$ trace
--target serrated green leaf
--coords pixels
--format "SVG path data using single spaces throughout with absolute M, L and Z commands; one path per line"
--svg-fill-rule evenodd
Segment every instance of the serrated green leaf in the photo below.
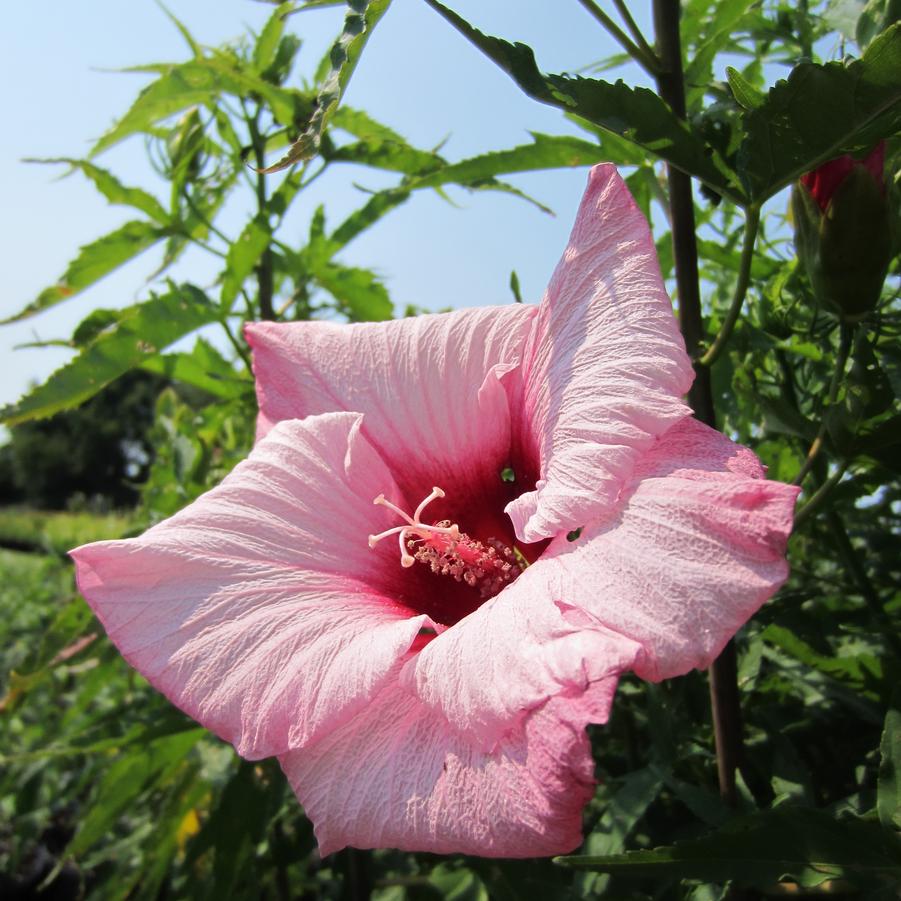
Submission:
M 717 55 L 735 41 L 736 30 L 754 0 L 720 0 L 712 5 L 709 14 L 699 15 L 686 11 L 682 18 L 682 41 L 694 45 L 688 55 L 684 75 L 689 110 L 693 111 L 699 106 L 713 79 L 713 63 Z M 693 28 L 704 30 L 701 34 L 691 33 Z
M 372 195 L 368 201 L 360 208 L 349 215 L 341 224 L 337 226 L 328 239 L 333 248 L 331 252 L 335 253 L 393 209 L 407 201 L 411 195 L 411 190 L 404 188 L 390 188 Z
M 344 145 L 336 148 L 330 146 L 330 142 L 323 141 L 320 146 L 320 152 L 323 159 L 328 162 L 345 162 L 361 164 L 389 171 L 412 175 L 438 168 L 444 164 L 444 160 L 434 153 L 417 149 L 402 141 L 373 139 Z
M 757 108 L 765 102 L 765 96 L 759 91 L 734 67 L 727 66 L 726 70 L 728 83 L 736 102 L 745 110 L 752 110 Z
M 81 403 L 95 394 L 103 387 L 128 370 L 134 368 L 182 336 L 219 317 L 219 312 L 199 289 L 189 285 L 183 285 L 166 294 L 136 305 L 123 311 L 115 328 L 104 332 L 81 351 L 77 357 L 59 369 L 17 403 L 0 409 L 0 420 L 10 425 L 32 419 L 43 418 Z
M 70 166 L 72 170 L 78 169 L 84 173 L 110 203 L 133 207 L 145 213 L 160 225 L 168 225 L 170 217 L 156 198 L 142 189 L 123 185 L 112 173 L 86 160 L 67 158 L 32 158 L 25 161 L 44 164 L 65 164 Z
M 258 215 L 247 223 L 241 234 L 230 246 L 227 254 L 221 294 L 221 305 L 224 311 L 229 311 L 245 280 L 250 276 L 271 239 L 271 234 L 265 217 Z
M 199 337 L 191 353 L 165 354 L 150 358 L 141 364 L 143 369 L 198 388 L 216 397 L 227 400 L 233 399 L 253 389 L 250 380 L 245 378 L 206 340 Z
M 569 136 L 551 136 L 539 133 L 532 133 L 533 142 L 506 150 L 486 153 L 451 164 L 447 164 L 433 172 L 418 177 L 411 182 L 413 188 L 430 187 L 452 183 L 471 185 L 498 175 L 567 167 L 587 166 L 606 159 L 603 149 L 596 144 Z
M 201 47 L 187 28 L 163 3 L 159 3 L 162 10 L 179 32 L 193 54 L 199 58 L 202 54 L 202 49 Z
M 82 347 L 90 343 L 98 337 L 102 332 L 118 323 L 122 311 L 103 308 L 99 308 L 94 310 L 79 323 L 72 335 L 71 341 L 66 343 L 70 346 Z
M 821 163 L 841 154 L 862 151 L 901 128 L 901 28 L 900 22 L 874 40 L 861 59 L 847 64 L 832 62 L 822 65 L 803 63 L 794 68 L 787 79 L 779 82 L 768 92 L 763 103 L 745 115 L 746 135 L 739 150 L 739 173 L 750 197 L 761 202 Z
M 364 141 L 393 141 L 399 143 L 408 143 L 399 133 L 373 119 L 369 114 L 364 111 L 341 105 L 334 112 L 332 118 L 332 126 L 343 130 Z
M 92 158 L 133 134 L 145 132 L 155 125 L 191 107 L 206 104 L 214 107 L 216 97 L 224 93 L 242 97 L 256 93 L 266 100 L 276 118 L 283 124 L 290 124 L 300 104 L 304 111 L 310 106 L 299 93 L 278 88 L 239 66 L 235 58 L 213 50 L 211 55 L 179 64 L 169 64 L 161 67 L 159 78 L 143 89 L 126 114 L 95 144 L 90 153 Z
M 889 710 L 886 716 L 880 744 L 880 762 L 878 780 L 877 808 L 880 821 L 886 828 L 901 829 L 901 691 L 896 690 Z
M 525 44 L 515 44 L 483 34 L 437 0 L 425 0 L 487 56 L 511 76 L 525 93 L 539 101 L 578 115 L 640 146 L 685 172 L 698 178 L 719 193 L 740 202 L 741 189 L 723 160 L 683 121 L 679 119 L 656 93 L 644 88 L 631 88 L 622 81 L 612 84 L 600 80 L 541 73 L 536 63 L 533 51 Z
M 392 318 L 393 307 L 387 290 L 374 273 L 365 269 L 344 266 L 333 262 L 328 262 L 313 269 L 310 274 L 315 281 L 332 295 L 338 303 L 338 309 L 354 321 L 380 321 Z
M 284 2 L 279 4 L 265 24 L 254 46 L 252 59 L 256 70 L 260 75 L 273 63 L 284 30 L 286 16 L 297 5 L 292 2 Z
M 765 888 L 786 878 L 806 887 L 817 886 L 830 879 L 846 878 L 858 885 L 901 878 L 901 839 L 874 823 L 851 817 L 838 821 L 822 811 L 784 806 L 734 821 L 719 831 L 700 839 L 678 843 L 672 846 L 605 856 L 556 858 L 557 862 L 571 867 L 613 874 L 664 878 L 688 878 Z
M 348 0 L 349 7 L 342 32 L 330 51 L 331 70 L 321 82 L 312 114 L 306 127 L 290 147 L 288 153 L 272 165 L 263 169 L 263 173 L 274 173 L 287 168 L 299 161 L 312 158 L 318 151 L 323 134 L 342 97 L 364 47 L 378 22 L 387 10 L 391 0 Z
M 69 265 L 57 284 L 47 288 L 31 303 L 17 314 L 4 320 L 0 324 L 6 324 L 32 316 L 76 295 L 120 266 L 132 259 L 164 237 L 168 232 L 145 221 L 133 221 L 81 248 L 79 254 Z

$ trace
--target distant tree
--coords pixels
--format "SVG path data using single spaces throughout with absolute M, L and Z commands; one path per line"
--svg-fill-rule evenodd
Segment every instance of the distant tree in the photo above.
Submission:
M 10 442 L 0 449 L 0 502 L 25 504 L 44 509 L 64 509 L 74 497 L 82 496 L 87 502 L 107 507 L 132 507 L 138 500 L 137 486 L 145 479 L 153 455 L 148 432 L 153 423 L 155 399 L 168 381 L 162 377 L 140 370 L 133 370 L 111 384 L 81 406 L 46 419 L 23 423 L 12 428 Z

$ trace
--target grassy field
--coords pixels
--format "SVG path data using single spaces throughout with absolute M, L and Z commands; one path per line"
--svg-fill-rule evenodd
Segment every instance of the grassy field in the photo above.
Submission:
M 98 540 L 123 537 L 134 527 L 133 519 L 129 515 L 120 513 L 97 514 L 86 512 L 76 512 L 38 511 L 20 508 L 0 508 L 0 546 L 9 549 L 28 550 L 60 555 L 81 544 Z

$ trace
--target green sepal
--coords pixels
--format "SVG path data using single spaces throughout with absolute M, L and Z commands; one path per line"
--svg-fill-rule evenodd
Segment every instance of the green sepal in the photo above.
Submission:
M 798 182 L 792 193 L 792 210 L 795 223 L 795 242 L 797 253 L 807 270 L 815 296 L 824 307 L 845 321 L 854 322 L 866 316 L 878 304 L 891 256 L 891 231 L 888 206 L 881 187 L 864 166 L 855 166 L 834 193 L 825 212 L 821 213 L 816 202 L 804 186 Z

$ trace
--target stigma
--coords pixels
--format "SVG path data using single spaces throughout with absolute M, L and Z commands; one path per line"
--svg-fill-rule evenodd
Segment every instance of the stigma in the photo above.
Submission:
M 480 591 L 482 598 L 492 597 L 523 571 L 522 563 L 514 550 L 492 536 L 483 543 L 462 532 L 457 524 L 446 519 L 432 524 L 424 523 L 421 518 L 426 507 L 435 499 L 445 497 L 445 491 L 434 486 L 431 493 L 422 500 L 411 516 L 380 494 L 372 501 L 376 505 L 386 507 L 401 518 L 405 523 L 367 537 L 370 549 L 385 538 L 398 535 L 401 566 L 408 568 L 419 562 L 429 566 L 433 573 L 450 577 Z

